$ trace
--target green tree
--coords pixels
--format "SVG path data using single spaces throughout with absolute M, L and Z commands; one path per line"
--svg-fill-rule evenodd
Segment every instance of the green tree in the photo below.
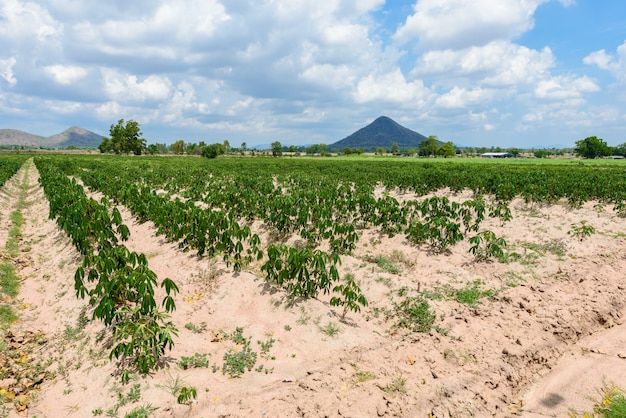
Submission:
M 399 153 L 399 146 L 397 142 L 393 142 L 391 146 L 391 153 L 394 155 L 398 155 Z
M 110 127 L 110 138 L 104 138 L 99 148 L 101 152 L 115 152 L 117 155 L 123 153 L 128 154 L 131 152 L 139 156 L 146 148 L 146 140 L 141 137 L 142 134 L 140 128 L 139 123 L 133 120 L 125 122 L 124 119 L 120 119 L 117 124 L 112 124 Z
M 223 142 L 224 152 L 226 154 L 230 154 L 231 150 L 231 148 L 230 144 L 228 140 L 224 140 Z
M 386 149 L 383 147 L 377 147 L 376 150 L 376 154 L 383 155 L 386 153 Z
M 276 141 L 272 143 L 271 144 L 272 155 L 275 157 L 279 157 L 282 156 L 282 146 L 280 142 L 278 141 Z
M 185 146 L 185 142 L 181 139 L 174 142 L 171 146 L 171 150 L 174 154 L 181 155 L 184 153 Z
M 517 148 L 510 148 L 509 147 L 508 152 L 516 157 L 520 154 L 520 150 Z
M 411 157 L 415 156 L 415 155 L 417 152 L 418 151 L 414 148 L 409 148 L 407 151 L 407 155 L 411 156 Z
M 576 146 L 574 149 L 575 154 L 584 158 L 591 159 L 609 155 L 610 150 L 607 144 L 602 139 L 592 136 L 575 142 Z
M 216 157 L 225 153 L 225 150 L 223 144 L 215 143 L 204 147 L 201 155 L 204 157 L 212 159 Z
M 446 158 L 455 156 L 456 152 L 456 148 L 452 142 L 450 141 L 449 141 L 445 143 L 439 148 L 438 153 Z
M 420 156 L 432 156 L 436 155 L 439 149 L 439 141 L 437 136 L 430 135 L 427 139 L 420 142 L 418 147 Z

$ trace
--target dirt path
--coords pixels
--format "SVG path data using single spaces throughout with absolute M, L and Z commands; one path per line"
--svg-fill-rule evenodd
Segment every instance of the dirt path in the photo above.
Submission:
M 495 219 L 486 220 L 484 227 L 507 239 L 510 249 L 520 257 L 507 263 L 475 263 L 464 242 L 445 254 L 434 254 L 407 244 L 402 236 L 388 238 L 375 231 L 364 231 L 352 256 L 342 257 L 341 275 L 354 274 L 369 300 L 369 307 L 341 322 L 338 309 L 330 306 L 328 295 L 287 305 L 284 293 L 267 285 L 257 263 L 238 274 L 221 262 L 178 251 L 177 244 L 164 242 L 150 223 L 138 224 L 124 207 L 119 209 L 132 235 L 126 245 L 132 250 L 146 254 L 158 279 L 171 278 L 181 287 L 172 319 L 180 334 L 162 369 L 147 377 L 135 376 L 128 385 L 121 385 L 109 358 L 108 337 L 102 324 L 91 320 L 85 301 L 75 299 L 72 278 L 80 259 L 68 240 L 48 217 L 48 203 L 37 183 L 37 171 L 28 164 L 28 191 L 25 205 L 22 248 L 27 248 L 19 274 L 23 279 L 18 303 L 23 307 L 14 332 L 41 331 L 45 341 L 30 358 L 51 374 L 29 403 L 28 416 L 113 416 L 152 411 L 152 416 L 306 417 L 329 416 L 483 417 L 560 415 L 570 409 L 591 411 L 603 377 L 625 387 L 624 361 L 612 347 L 590 338 L 599 337 L 608 344 L 610 334 L 622 331 L 626 310 L 626 238 L 618 232 L 626 230 L 626 221 L 608 210 L 600 212 L 590 203 L 577 210 L 561 205 L 527 207 L 518 200 L 512 204 L 514 220 L 503 226 Z M 384 317 L 400 299 L 395 291 L 403 286 L 430 291 L 438 329 L 425 333 L 408 333 L 391 327 L 396 316 Z M 491 292 L 473 305 L 460 303 L 445 292 L 475 286 Z M 226 359 L 242 362 L 246 359 L 235 356 L 247 345 L 257 361 L 236 378 Z M 598 231 L 581 242 L 567 234 L 571 225 L 585 219 Z M 196 389 L 197 398 L 180 404 L 176 401 L 183 387 Z M 560 382 L 586 379 L 572 391 Z M 596 379 L 561 370 L 588 370 Z M 193 367 L 180 367 L 183 357 L 191 358 Z M 386 266 L 372 262 L 377 256 L 389 261 Z M 256 224 L 258 232 L 267 241 L 267 233 Z M 623 345 L 623 333 L 613 340 Z M 7 196 L 15 194 L 7 183 Z M 613 362 L 605 370 L 604 359 Z

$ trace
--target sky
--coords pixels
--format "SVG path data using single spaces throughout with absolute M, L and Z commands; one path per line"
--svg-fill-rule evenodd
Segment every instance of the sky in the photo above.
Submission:
M 18 129 L 47 137 L 75 125 L 106 136 L 119 119 L 137 120 L 148 143 L 199 142 L 213 143 L 228 140 L 231 146 L 265 144 L 278 140 L 284 145 L 333 144 L 384 115 L 414 131 L 462 146 L 489 146 L 531 148 L 570 147 L 579 139 L 597 135 L 611 145 L 626 143 L 626 6 L 623 0 L 123 0 L 0 0 L 0 128 Z

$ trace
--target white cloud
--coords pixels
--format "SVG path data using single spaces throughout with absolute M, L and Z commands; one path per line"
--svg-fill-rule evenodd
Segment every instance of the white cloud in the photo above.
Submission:
M 534 89 L 534 93 L 537 98 L 544 100 L 553 100 L 558 101 L 571 100 L 575 100 L 575 103 L 579 103 L 578 100 L 582 100 L 583 93 L 589 93 L 599 91 L 599 86 L 592 79 L 586 76 L 581 77 L 565 76 L 556 76 L 549 79 L 543 80 L 538 83 Z
M 14 0 L 3 0 L 0 4 L 0 15 L 2 18 L 2 25 L 0 25 L 0 39 L 6 37 L 20 41 L 34 39 L 39 42 L 43 42 L 51 38 L 55 38 L 61 35 L 63 29 L 63 25 L 50 16 L 49 12 L 45 8 L 34 2 Z
M 418 0 L 414 7 L 414 14 L 408 17 L 403 25 L 399 27 L 393 37 L 400 43 L 417 43 L 420 48 L 445 49 L 460 49 L 472 46 L 480 46 L 496 40 L 510 40 L 533 28 L 533 15 L 538 5 L 548 0 Z
M 70 85 L 86 76 L 88 72 L 85 68 L 79 66 L 67 65 L 52 65 L 43 67 L 44 71 L 45 71 L 58 83 L 64 85 Z
M 418 76 L 470 77 L 478 82 L 494 86 L 506 86 L 521 83 L 530 83 L 544 76 L 555 63 L 554 57 L 550 49 L 546 47 L 542 51 L 538 51 L 504 41 L 495 41 L 483 46 L 476 46 L 457 51 L 453 50 L 438 50 L 426 52 L 418 60 L 411 74 Z
M 435 103 L 437 107 L 440 107 L 446 109 L 461 109 L 477 105 L 481 105 L 490 102 L 496 96 L 497 92 L 491 89 L 475 88 L 470 90 L 458 87 L 454 87 L 449 92 L 438 97 Z
M 154 100 L 164 100 L 168 98 L 171 88 L 171 81 L 166 77 L 154 75 L 147 76 L 140 82 L 137 76 L 108 69 L 103 69 L 102 71 L 105 85 L 105 89 L 110 99 L 120 102 L 138 102 Z
M 601 69 L 609 71 L 620 83 L 626 83 L 626 40 L 624 43 L 617 48 L 616 55 L 607 54 L 605 50 L 596 51 L 590 54 L 583 59 L 583 62 L 588 65 L 594 65 Z
M 429 89 L 425 87 L 423 81 L 419 80 L 411 82 L 407 82 L 404 76 L 398 69 L 392 72 L 380 75 L 369 75 L 363 78 L 359 81 L 354 94 L 355 100 L 359 103 L 364 103 L 379 100 L 390 102 L 402 103 L 417 109 L 424 107 L 428 101 L 432 99 L 432 93 Z
M 13 67 L 17 61 L 16 61 L 15 57 L 11 57 L 7 59 L 0 59 L 0 76 L 7 81 L 10 86 L 16 85 L 17 81 L 14 75 L 13 71 Z

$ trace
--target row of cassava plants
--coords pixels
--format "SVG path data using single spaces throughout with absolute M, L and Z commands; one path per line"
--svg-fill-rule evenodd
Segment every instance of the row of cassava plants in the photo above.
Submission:
M 402 234 L 411 242 L 441 251 L 466 238 L 470 239 L 471 250 L 479 260 L 499 255 L 506 243 L 488 231 L 480 231 L 479 226 L 486 213 L 506 223 L 511 217 L 507 199 L 516 194 L 510 180 L 514 177 L 529 177 L 528 167 L 508 167 L 480 183 L 471 185 L 476 193 L 474 198 L 460 204 L 441 197 L 399 200 L 387 194 L 376 198 L 375 186 L 381 184 L 400 190 L 429 191 L 431 186 L 443 184 L 433 181 L 433 173 L 441 174 L 440 166 L 429 164 L 398 165 L 392 175 L 378 172 L 374 161 L 374 174 L 360 178 L 349 164 L 309 162 L 294 166 L 294 171 L 286 174 L 280 171 L 289 165 L 272 160 L 254 161 L 223 161 L 217 164 L 205 160 L 111 159 L 76 159 L 71 162 L 63 162 L 67 174 L 80 175 L 86 184 L 105 193 L 113 199 L 128 206 L 140 220 L 152 220 L 169 239 L 178 240 L 185 249 L 194 249 L 210 256 L 221 255 L 238 270 L 251 261 L 264 257 L 259 238 L 248 230 L 252 221 L 261 220 L 279 235 L 298 234 L 305 240 L 309 253 L 304 251 L 301 257 L 284 257 L 279 266 L 288 270 L 289 261 L 307 257 L 325 241 L 330 249 L 328 257 L 353 251 L 358 239 L 358 229 L 374 227 L 389 235 Z M 528 197 L 528 202 L 557 199 L 562 190 L 549 180 L 553 194 L 535 183 L 531 188 L 523 188 L 519 194 Z M 471 166 L 447 165 L 445 169 L 456 174 L 456 182 L 446 185 L 455 191 L 467 180 L 466 173 L 478 174 Z M 487 206 L 480 192 L 495 191 L 495 200 Z M 415 178 L 407 168 L 425 175 L 422 179 Z M 585 194 L 578 194 L 573 200 L 583 201 Z M 301 247 L 291 249 L 292 254 L 301 252 Z M 269 265 L 266 271 L 268 280 L 272 278 Z M 416 187 L 407 187 L 409 177 Z M 422 180 L 428 187 L 416 186 Z M 442 177 L 451 181 L 451 174 Z M 574 174 L 582 171 L 575 167 Z
M 520 195 L 527 203 L 542 202 L 552 203 L 564 199 L 576 206 L 591 200 L 599 200 L 605 203 L 614 203 L 616 210 L 626 199 L 626 177 L 622 168 L 619 164 L 599 167 L 578 162 L 557 165 L 531 164 L 526 161 L 493 161 L 473 162 L 408 160 L 386 161 L 353 161 L 326 159 L 220 159 L 209 161 L 198 159 L 182 159 L 144 158 L 141 163 L 128 159 L 119 161 L 119 167 L 138 179 L 144 178 L 154 185 L 162 185 L 164 190 L 181 195 L 192 200 L 202 200 L 208 193 L 216 205 L 236 206 L 235 210 L 243 213 L 256 210 L 255 205 L 249 206 L 249 200 L 272 191 L 274 180 L 285 187 L 317 186 L 336 179 L 349 186 L 371 188 L 381 185 L 386 189 L 423 195 L 445 188 L 455 192 L 469 189 L 476 194 L 493 195 L 497 200 L 506 202 Z M 231 184 L 240 189 L 241 201 L 230 201 L 231 192 L 227 187 L 223 189 L 209 187 L 213 179 L 220 180 L 228 177 Z M 98 164 L 103 161 L 110 164 L 105 158 L 98 160 L 75 157 L 82 160 L 81 165 Z
M 178 241 L 183 249 L 196 249 L 199 255 L 217 256 L 222 255 L 224 261 L 238 271 L 253 260 L 261 260 L 264 256 L 258 235 L 252 234 L 249 226 L 240 226 L 231 212 L 202 209 L 190 201 L 175 199 L 155 193 L 145 184 L 140 186 L 134 182 L 126 181 L 120 176 L 106 176 L 92 171 L 82 172 L 82 178 L 87 186 L 102 192 L 118 203 L 126 205 L 140 221 L 151 220 L 155 225 L 159 234 L 164 234 L 168 239 Z M 338 246 L 346 241 L 332 234 L 331 247 L 335 249 L 330 253 L 310 248 L 298 249 L 281 245 L 270 245 L 267 250 L 267 260 L 262 267 L 268 281 L 286 289 L 292 297 L 315 297 L 321 292 L 326 293 L 333 292 L 332 305 L 344 307 L 344 317 L 347 310 L 358 312 L 361 306 L 367 306 L 367 301 L 355 281 L 340 283 L 337 267 L 340 262 Z M 356 232 L 354 234 L 350 246 L 356 242 Z M 339 228 L 335 226 L 330 230 L 335 231 Z
M 155 299 L 155 289 L 159 284 L 156 274 L 149 268 L 146 256 L 128 250 L 121 242 L 126 241 L 130 234 L 117 208 L 112 208 L 104 198 L 100 203 L 87 197 L 82 186 L 73 179 L 68 178 L 50 159 L 37 158 L 35 162 L 40 173 L 40 182 L 50 203 L 50 218 L 56 220 L 61 229 L 70 236 L 74 245 L 83 257 L 83 261 L 75 273 L 75 287 L 77 298 L 89 298 L 89 304 L 94 307 L 93 317 L 101 320 L 113 331 L 113 347 L 109 357 L 119 359 L 122 372 L 122 379 L 127 381 L 131 370 L 147 373 L 156 367 L 161 356 L 173 346 L 177 330 L 168 319 L 168 314 L 175 310 L 173 295 L 178 291 L 176 284 L 168 278 L 159 283 L 165 290 L 166 295 L 159 307 Z
M 184 248 L 194 248 L 201 254 L 223 254 L 227 263 L 233 260 L 236 271 L 245 263 L 259 257 L 259 240 L 243 224 L 260 219 L 280 235 L 295 233 L 301 236 L 312 249 L 326 241 L 332 253 L 350 253 L 355 247 L 358 240 L 358 228 L 374 227 L 389 235 L 404 234 L 410 242 L 419 245 L 428 245 L 437 250 L 443 250 L 464 239 L 469 232 L 477 232 L 488 208 L 490 216 L 500 218 L 504 223 L 512 218 L 506 202 L 499 201 L 487 206 L 481 195 L 460 204 L 443 197 L 409 200 L 402 203 L 388 194 L 376 199 L 373 188 L 362 185 L 349 185 L 336 179 L 290 178 L 281 183 L 277 180 L 257 179 L 259 187 L 241 187 L 249 180 L 205 174 L 205 178 L 196 178 L 195 193 L 189 193 L 190 188 L 176 187 L 170 183 L 178 183 L 178 177 L 173 175 L 167 185 L 173 192 L 167 193 L 153 191 L 165 186 L 160 175 L 154 180 L 149 169 L 143 176 L 138 168 L 130 167 L 114 170 L 119 175 L 110 177 L 111 168 L 105 171 L 106 163 L 89 170 L 78 172 L 86 184 L 127 205 L 141 221 L 149 219 L 170 239 L 178 240 Z M 242 203 L 248 208 L 245 214 L 236 208 Z M 225 201 L 232 202 L 234 207 L 224 206 Z M 171 217 L 178 222 L 169 222 Z

